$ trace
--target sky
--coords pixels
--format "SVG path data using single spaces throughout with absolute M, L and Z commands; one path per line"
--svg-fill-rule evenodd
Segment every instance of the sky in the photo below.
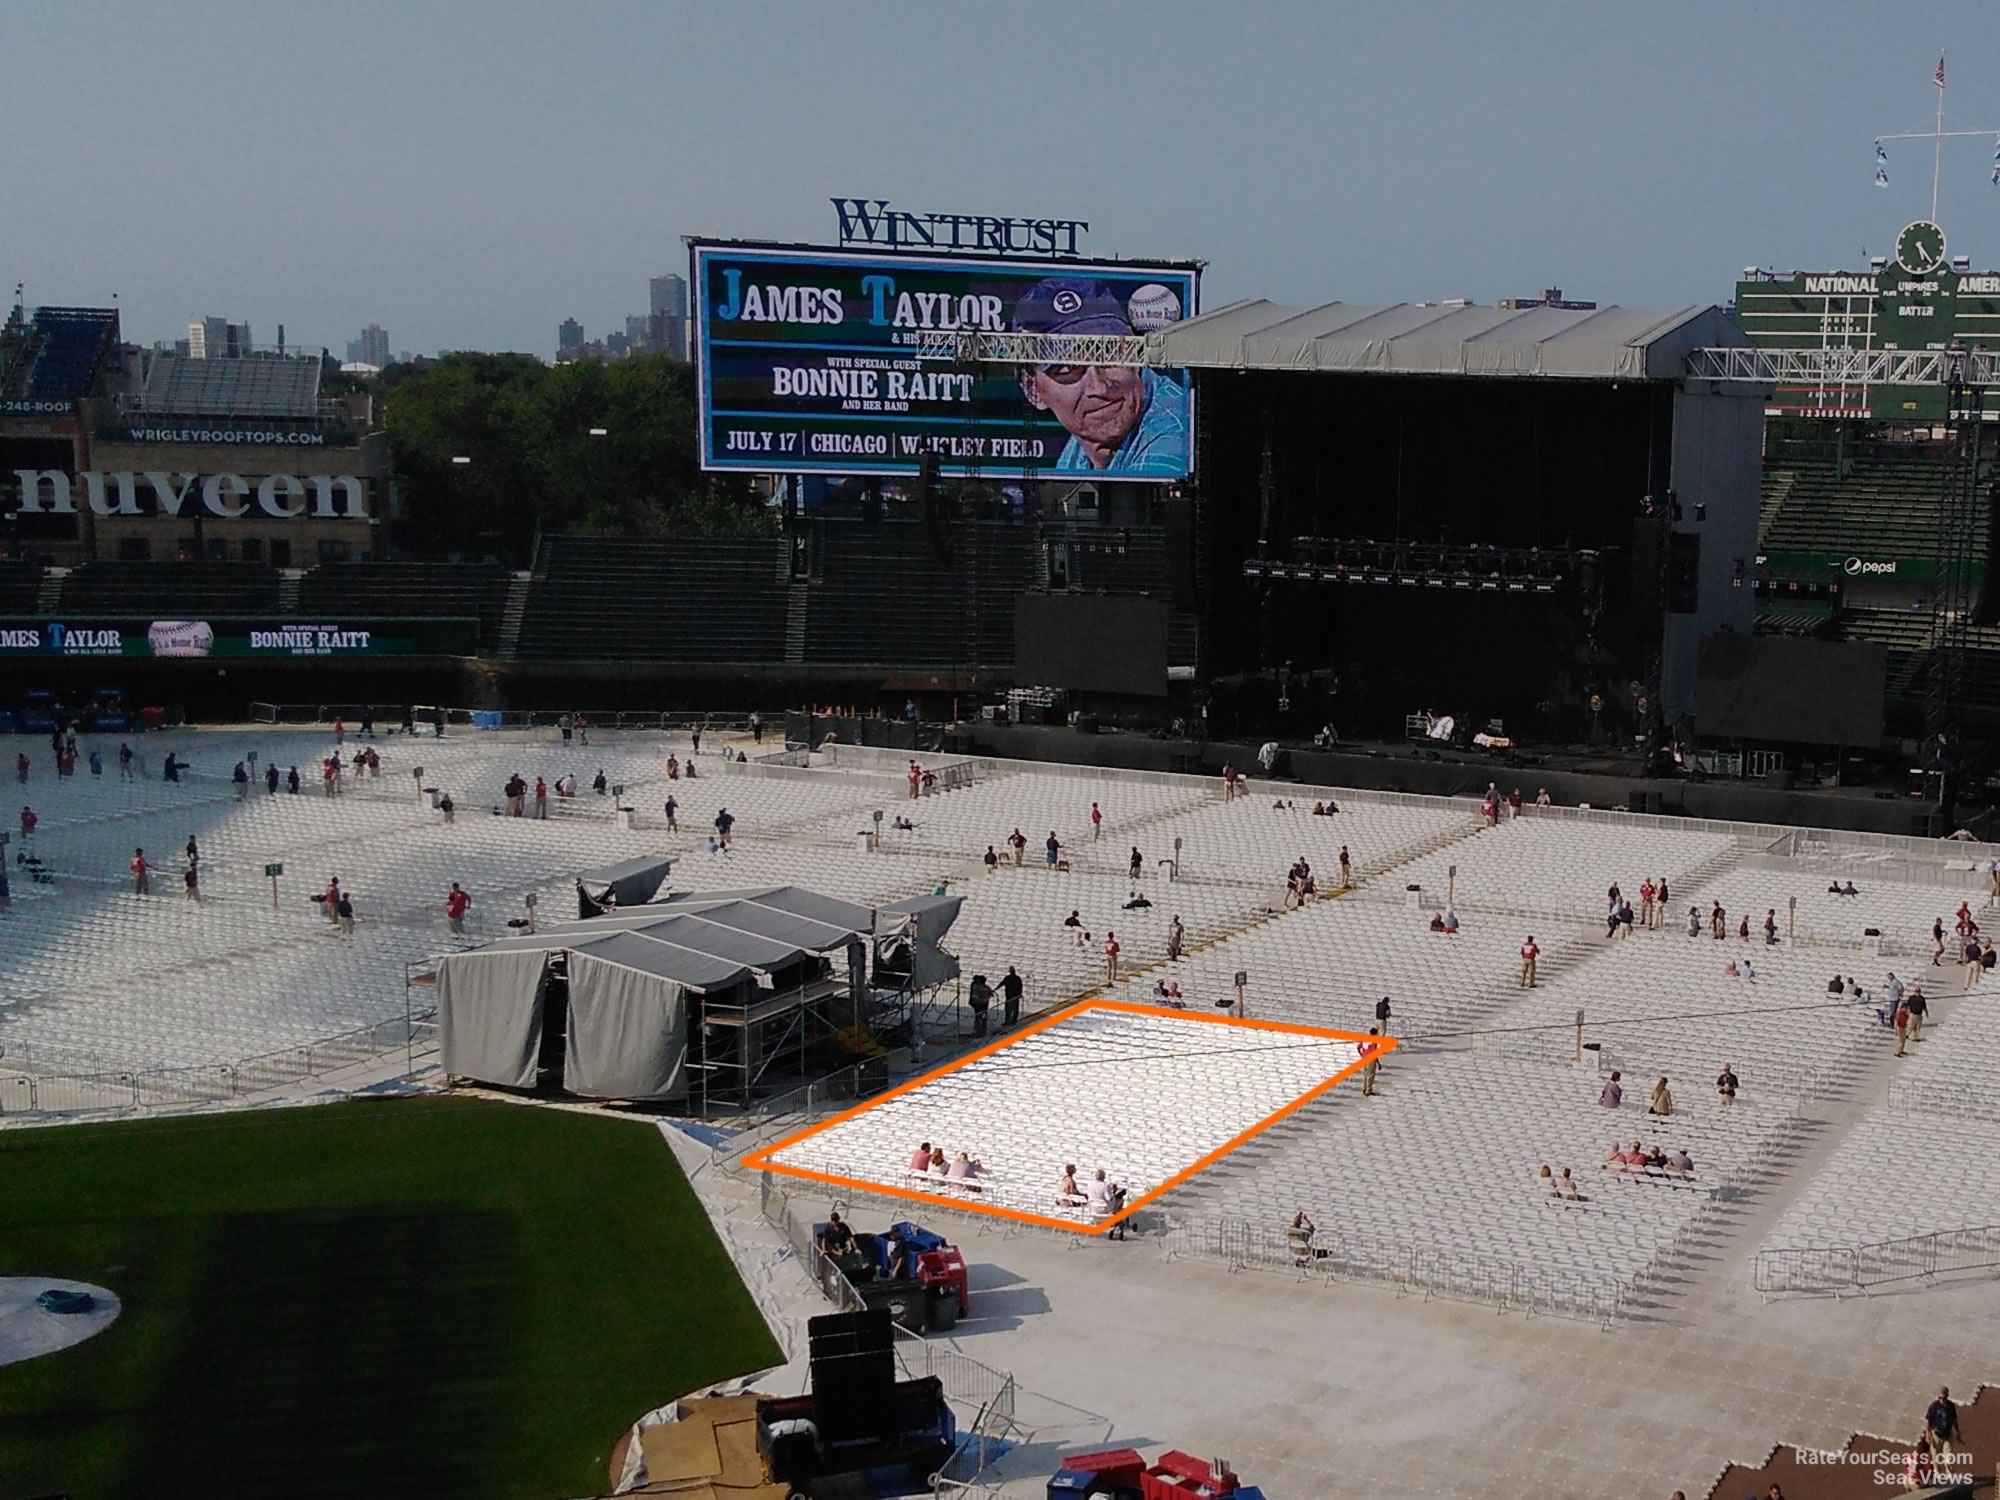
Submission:
M 687 268 L 684 235 L 831 243 L 834 195 L 886 198 L 902 209 L 1088 219 L 1092 253 L 1207 261 L 1202 301 L 1385 302 L 1531 295 L 1541 289 L 1640 308 L 1726 301 L 1742 268 L 1856 269 L 1931 207 L 1930 143 L 1890 143 L 1889 188 L 1872 186 L 1875 136 L 1933 126 L 1937 56 L 1946 52 L 1950 123 L 2000 133 L 2000 5 L 1962 0 L 1890 11 L 1854 0 L 1652 0 L 1648 3 L 1277 0 L 868 3 L 346 0 L 331 4 L 1 0 L 0 279 L 25 281 L 28 305 L 119 303 L 128 340 L 172 340 L 202 314 L 251 322 L 255 339 L 334 349 L 378 321 L 396 350 L 511 349 L 550 355 L 567 316 L 598 338 L 646 308 L 648 277 Z M 2000 268 L 2000 188 L 1989 184 L 1995 139 L 1947 141 L 1940 221 L 1977 270 Z

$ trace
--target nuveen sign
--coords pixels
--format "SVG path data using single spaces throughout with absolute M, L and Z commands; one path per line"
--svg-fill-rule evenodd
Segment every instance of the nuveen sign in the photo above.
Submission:
M 364 480 L 351 476 L 273 474 L 253 480 L 229 472 L 207 476 L 159 471 L 67 474 L 59 470 L 15 470 L 19 496 L 15 510 L 21 514 L 79 514 L 79 505 L 99 516 L 141 516 L 149 513 L 172 518 L 204 512 L 223 519 L 241 518 L 255 512 L 272 519 L 367 517 Z

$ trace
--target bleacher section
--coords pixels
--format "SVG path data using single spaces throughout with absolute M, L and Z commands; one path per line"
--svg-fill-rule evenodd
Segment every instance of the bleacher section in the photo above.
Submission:
M 351 562 L 321 565 L 300 579 L 299 613 L 337 618 L 344 616 L 403 617 L 478 617 L 482 648 L 499 642 L 511 579 L 507 571 L 494 565 L 408 562 Z
M 25 396 L 42 400 L 76 400 L 90 394 L 107 351 L 118 341 L 119 319 L 116 309 L 58 308 L 43 307 L 33 315 L 39 347 L 29 373 Z
M 677 539 L 666 541 L 567 535 L 546 539 L 543 565 L 529 595 L 519 648 L 523 658 L 566 659 L 779 661 L 783 659 L 787 593 L 780 580 L 787 556 L 783 539 Z
M 1765 552 L 1855 554 L 1873 557 L 1929 557 L 1934 554 L 1946 493 L 1959 474 L 1946 445 L 1869 446 L 1842 458 L 1781 455 L 1764 472 L 1760 513 L 1761 546 Z M 1991 486 L 1997 468 L 1990 459 L 1981 466 L 1980 486 Z
M 279 574 L 274 568 L 250 563 L 95 561 L 75 569 L 63 581 L 59 607 L 71 615 L 117 615 L 144 614 L 159 617 L 191 612 L 198 617 L 267 614 L 278 607 Z
M 978 546 L 974 528 L 961 526 L 939 531 L 918 522 L 890 521 L 875 523 L 820 523 L 815 529 L 815 576 L 807 602 L 806 654 L 808 661 L 975 665 L 972 647 L 974 610 L 966 595 L 969 554 Z M 984 616 L 999 612 L 982 602 L 976 612 L 997 649 L 1001 626 Z M 1012 659 L 1012 598 L 1005 604 L 1005 662 Z
M 1932 620 L 1929 614 L 1904 610 L 1850 609 L 1840 616 L 1840 631 L 1846 639 L 1881 642 L 1888 650 L 1888 696 L 1893 699 L 1922 697 L 1928 690 L 1927 667 Z M 2000 702 L 2000 627 L 1971 625 L 1967 632 L 1965 702 L 1973 706 Z
M 163 352 L 152 355 L 140 406 L 149 413 L 183 416 L 254 416 L 307 418 L 316 416 L 321 367 L 317 356 L 264 356 L 198 360 Z
M 26 615 L 35 610 L 43 572 L 41 564 L 31 562 L 0 559 L 0 615 Z

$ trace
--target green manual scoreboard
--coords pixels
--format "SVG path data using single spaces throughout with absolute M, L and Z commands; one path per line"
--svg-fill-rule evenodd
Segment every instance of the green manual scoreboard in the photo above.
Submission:
M 1955 346 L 2000 351 L 2000 273 L 1971 271 L 1964 257 L 1951 258 L 1943 229 L 1921 219 L 1905 227 L 1897 237 L 1894 257 L 1878 257 L 1866 271 L 1750 273 L 1736 285 L 1737 318 L 1756 346 L 1770 349 L 1879 351 L 1940 349 Z M 1875 384 L 1860 379 L 1844 385 L 1779 384 L 1767 412 L 1776 415 L 1921 423 L 1942 422 L 1948 414 L 1944 387 Z M 2000 390 L 1990 389 L 1984 406 L 1987 420 L 2000 419 Z

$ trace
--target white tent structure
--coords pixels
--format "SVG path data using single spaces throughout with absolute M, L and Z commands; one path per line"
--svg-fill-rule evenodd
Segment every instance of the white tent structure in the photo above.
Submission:
M 830 1033 L 837 1011 L 845 1023 L 868 1019 L 873 1007 L 867 954 L 874 943 L 879 984 L 902 993 L 956 976 L 956 960 L 936 946 L 957 916 L 960 897 L 934 897 L 875 910 L 791 887 L 681 895 L 507 938 L 439 958 L 434 975 L 444 1073 L 510 1088 L 534 1088 L 559 1054 L 563 1089 L 580 1096 L 641 1101 L 747 1102 L 757 1081 L 779 1059 L 801 1057 L 814 1021 Z

